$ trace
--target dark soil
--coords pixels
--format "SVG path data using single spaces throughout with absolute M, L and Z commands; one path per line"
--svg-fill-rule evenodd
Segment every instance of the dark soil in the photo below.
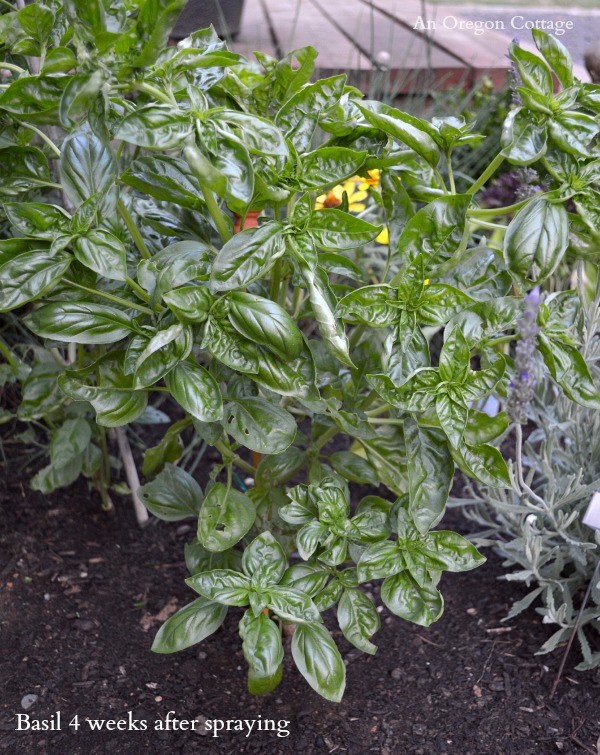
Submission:
M 19 755 L 122 753 L 333 753 L 399 755 L 406 753 L 471 755 L 549 753 L 596 753 L 600 729 L 600 672 L 582 674 L 572 670 L 578 659 L 574 650 L 555 699 L 548 696 L 561 656 L 533 656 L 552 631 L 531 611 L 507 625 L 500 621 L 520 593 L 517 584 L 497 580 L 503 569 L 492 553 L 486 566 L 469 573 L 446 575 L 442 582 L 447 608 L 441 620 L 428 630 L 406 623 L 383 610 L 377 656 L 362 655 L 334 631 L 347 665 L 347 691 L 342 705 L 330 704 L 314 694 L 287 658 L 283 683 L 266 698 L 252 698 L 246 691 L 244 661 L 237 632 L 238 613 L 231 611 L 223 628 L 200 645 L 173 656 L 154 655 L 149 649 L 162 617 L 196 597 L 184 584 L 183 544 L 194 534 L 188 525 L 157 523 L 142 532 L 136 528 L 128 500 L 120 499 L 116 516 L 107 516 L 83 482 L 47 498 L 28 490 L 13 468 L 0 469 L 0 752 Z M 171 710 L 179 719 L 267 719 L 289 722 L 287 739 L 272 731 L 206 733 L 201 720 L 196 731 L 153 730 Z M 16 724 L 25 694 L 39 697 L 28 712 L 32 720 L 56 721 L 56 711 L 61 711 L 61 730 L 18 732 Z M 92 731 L 87 720 L 127 719 L 146 722 L 146 731 Z M 456 512 L 450 525 L 465 528 Z M 78 731 L 68 725 L 78 715 Z

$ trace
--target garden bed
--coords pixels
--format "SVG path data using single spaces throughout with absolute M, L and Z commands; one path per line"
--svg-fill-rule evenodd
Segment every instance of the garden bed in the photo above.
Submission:
M 217 753 L 388 753 L 458 753 L 462 755 L 596 752 L 599 730 L 600 669 L 583 675 L 572 670 L 578 661 L 573 653 L 555 699 L 548 698 L 560 657 L 532 655 L 550 634 L 531 610 L 511 623 L 500 623 L 521 588 L 496 578 L 503 573 L 499 560 L 488 552 L 488 564 L 470 573 L 444 575 L 445 614 L 429 629 L 412 625 L 383 610 L 381 631 L 374 638 L 380 649 L 374 658 L 351 647 L 330 623 L 347 665 L 347 691 L 341 704 L 328 703 L 307 687 L 287 654 L 283 682 L 275 692 L 261 699 L 248 695 L 234 609 L 214 638 L 172 657 L 150 653 L 151 643 L 164 615 L 195 597 L 182 581 L 187 575 L 182 559 L 183 543 L 191 538 L 191 526 L 156 522 L 144 531 L 137 530 L 128 500 L 117 499 L 117 515 L 108 517 L 83 482 L 47 498 L 30 491 L 14 472 L 18 465 L 2 465 L 0 536 L 1 629 L 0 672 L 3 689 L 0 716 L 0 751 L 16 755 L 23 753 L 71 755 L 112 752 Z M 269 719 L 290 721 L 288 738 L 278 738 L 275 732 L 222 732 L 218 738 L 191 731 L 153 731 L 154 723 L 171 711 L 180 719 Z M 15 732 L 22 697 L 29 694 L 39 696 L 29 713 L 32 719 L 47 720 L 60 709 L 62 731 Z M 133 719 L 147 721 L 147 731 L 91 732 L 85 719 L 125 719 L 130 711 Z M 464 531 L 465 523 L 456 512 L 450 512 L 451 526 Z M 78 714 L 80 728 L 75 734 L 67 724 Z

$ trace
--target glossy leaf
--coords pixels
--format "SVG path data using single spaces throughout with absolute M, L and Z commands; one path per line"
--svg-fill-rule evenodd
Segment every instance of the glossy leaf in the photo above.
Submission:
M 370 599 L 358 589 L 346 590 L 342 593 L 337 610 L 337 616 L 340 627 L 346 639 L 360 650 L 373 655 L 377 652 L 377 648 L 370 640 L 371 636 L 379 630 L 381 624 L 378 612 Z
M 426 627 L 441 617 L 444 605 L 443 597 L 434 585 L 430 583 L 420 586 L 406 570 L 383 580 L 381 591 L 381 598 L 390 611 L 400 617 L 419 625 Z
M 344 693 L 346 681 L 345 667 L 338 649 L 328 630 L 321 624 L 302 624 L 297 627 L 292 639 L 292 653 L 294 661 L 298 669 L 312 688 L 324 698 L 333 702 L 340 702 Z
M 242 647 L 245 658 L 249 666 L 248 679 L 248 689 L 251 694 L 260 695 L 270 692 L 277 687 L 282 677 L 282 667 L 284 654 L 282 642 L 281 631 L 274 621 L 261 612 L 258 616 L 252 616 L 247 612 L 240 623 L 240 634 L 243 640 Z
M 130 335 L 133 329 L 131 322 L 121 311 L 111 306 L 85 302 L 51 302 L 30 313 L 25 319 L 27 326 L 38 336 L 64 342 L 86 344 L 106 344 L 116 342 Z
M 288 412 L 263 398 L 245 398 L 227 403 L 224 410 L 224 427 L 239 443 L 259 453 L 274 454 L 283 452 L 294 440 L 296 433 L 296 422 Z
M 233 292 L 230 298 L 229 319 L 233 326 L 244 336 L 255 343 L 267 346 L 282 359 L 296 359 L 300 354 L 303 347 L 302 335 L 295 322 L 282 307 L 268 299 L 244 292 Z
M 165 379 L 166 385 L 171 394 L 184 410 L 197 419 L 203 422 L 217 422 L 223 417 L 222 399 L 218 384 L 206 369 L 197 363 L 190 361 L 183 361 L 175 366 L 173 370 L 166 375 Z
M 253 228 L 238 233 L 222 247 L 213 263 L 210 282 L 212 292 L 227 291 L 244 287 L 268 272 L 277 259 L 284 254 L 285 248 L 281 223 L 271 221 L 257 229 Z
M 193 477 L 179 467 L 167 462 L 163 468 L 154 479 L 138 489 L 138 494 L 143 503 L 154 516 L 165 521 L 177 521 L 187 518 L 196 518 L 203 500 L 203 494 L 200 487 Z
M 89 231 L 84 235 L 77 238 L 73 245 L 74 256 L 77 260 L 90 269 L 109 279 L 124 281 L 127 275 L 126 250 L 121 241 L 108 231 L 98 229 Z
M 248 531 L 254 522 L 256 514 L 254 504 L 250 498 L 237 490 L 227 487 L 221 483 L 215 483 L 207 493 L 199 513 L 198 524 L 198 540 L 209 551 L 223 551 L 235 545 Z
M 227 607 L 218 603 L 210 601 L 202 596 L 180 609 L 166 620 L 160 628 L 155 637 L 151 648 L 153 652 L 165 654 L 181 651 L 198 643 L 215 632 L 222 624 L 227 614 Z

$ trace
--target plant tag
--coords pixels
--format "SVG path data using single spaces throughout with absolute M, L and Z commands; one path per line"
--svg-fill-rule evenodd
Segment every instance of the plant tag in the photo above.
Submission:
M 584 516 L 582 522 L 593 529 L 600 530 L 600 493 L 596 492 L 592 497 Z

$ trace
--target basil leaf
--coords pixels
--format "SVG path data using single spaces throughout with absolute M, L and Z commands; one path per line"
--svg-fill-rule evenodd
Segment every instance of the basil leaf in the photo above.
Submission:
M 437 415 L 443 430 L 454 449 L 460 446 L 468 417 L 468 409 L 464 402 L 456 399 L 452 396 L 445 392 L 441 392 L 437 395 L 435 406 Z
M 545 197 L 535 197 L 518 212 L 510 223 L 505 235 L 503 251 L 506 265 L 518 284 L 523 286 L 533 266 L 533 280 L 540 282 L 552 274 L 562 259 L 568 247 L 568 234 L 569 226 L 567 212 L 563 205 L 550 203 Z
M 312 213 L 308 225 L 308 231 L 317 248 L 329 251 L 334 251 L 350 249 L 364 245 L 374 240 L 382 230 L 383 226 L 374 226 L 366 221 L 337 209 L 323 209 Z
M 296 436 L 296 423 L 293 417 L 283 409 L 262 398 L 244 398 L 226 404 L 224 411 L 224 429 L 233 436 L 237 442 L 248 448 L 259 453 L 270 454 L 280 453 L 290 446 Z
M 340 627 L 346 639 L 361 651 L 372 655 L 376 653 L 377 647 L 370 640 L 371 636 L 380 629 L 381 624 L 379 615 L 371 600 L 358 589 L 345 589 L 340 599 L 337 610 L 337 616 Z
M 499 450 L 488 444 L 473 446 L 464 444 L 458 448 L 449 448 L 456 463 L 464 473 L 485 485 L 496 488 L 511 488 L 511 483 L 508 468 Z
M 281 618 L 288 621 L 300 624 L 304 624 L 308 622 L 317 622 L 321 620 L 319 612 L 309 596 L 299 590 L 289 587 L 271 587 L 266 595 L 267 599 L 268 607 Z
M 198 520 L 198 540 L 207 550 L 217 552 L 224 551 L 236 544 L 249 530 L 253 525 L 256 515 L 254 504 L 249 497 L 238 491 L 227 487 L 221 483 L 215 483 L 207 493 L 201 508 Z
M 242 607 L 248 605 L 248 595 L 251 588 L 250 580 L 242 574 L 228 569 L 217 569 L 199 573 L 185 580 L 187 585 L 208 600 L 215 601 L 221 604 Z
M 26 303 L 40 298 L 59 284 L 71 264 L 72 260 L 70 256 L 37 250 L 20 254 L 16 257 L 5 262 L 0 268 L 0 311 L 8 311 L 21 306 Z
M 171 394 L 184 410 L 193 417 L 203 422 L 216 422 L 223 418 L 223 410 L 221 394 L 217 383 L 207 370 L 202 366 L 190 361 L 182 361 L 174 367 L 174 369 L 165 376 L 166 385 Z
M 213 298 L 207 286 L 197 285 L 199 286 L 186 286 L 178 288 L 163 294 L 163 300 L 175 315 L 182 320 L 186 322 L 199 323 L 203 322 L 207 319 L 210 308 L 213 302 Z
M 370 102 L 363 104 L 357 103 L 356 105 L 368 122 L 409 147 L 422 157 L 431 167 L 436 167 L 440 158 L 439 150 L 431 134 L 432 128 L 427 122 L 382 103 Z
M 364 287 L 352 292 L 339 301 L 336 310 L 337 315 L 348 322 L 365 324 L 371 327 L 387 327 L 400 317 L 399 305 L 395 289 L 386 285 L 373 285 Z
M 194 478 L 182 469 L 170 463 L 166 463 L 163 468 L 152 481 L 142 486 L 138 490 L 139 497 L 151 513 L 158 518 L 165 521 L 177 521 L 187 518 L 196 518 L 203 499 L 203 494 L 202 490 Z
M 283 671 L 283 660 L 284 654 L 280 629 L 269 617 L 261 613 L 256 617 L 247 612 L 240 623 L 240 634 L 243 640 L 242 647 L 245 658 L 249 666 L 248 679 L 248 689 L 251 694 L 260 695 L 270 692 L 277 687 L 281 680 Z
M 426 627 L 440 618 L 444 607 L 444 602 L 441 593 L 430 583 L 420 586 L 406 570 L 402 572 L 386 578 L 381 586 L 381 599 L 392 613 L 416 624 Z
M 85 266 L 97 273 L 109 279 L 125 281 L 127 274 L 126 251 L 125 247 L 117 237 L 105 230 L 99 229 L 89 231 L 84 235 L 78 237 L 73 244 L 74 257 Z
M 210 284 L 212 292 L 227 291 L 245 287 L 268 272 L 277 259 L 282 256 L 285 250 L 284 238 L 282 234 L 282 223 L 271 221 L 257 229 L 253 228 L 245 230 L 235 235 L 222 247 L 213 263 L 210 280 Z
M 296 177 L 295 182 L 299 190 L 307 191 L 319 189 L 326 186 L 339 183 L 355 175 L 364 162 L 367 155 L 367 152 L 360 152 L 340 147 L 323 147 L 312 152 L 302 155 L 299 172 Z
M 446 442 L 442 435 L 434 430 L 422 428 L 412 419 L 408 418 L 404 422 L 404 435 L 407 453 L 407 464 L 409 491 L 409 511 L 420 533 L 424 534 L 439 522 L 443 515 L 454 476 L 454 464 Z
M 470 570 L 484 563 L 486 560 L 467 539 L 452 531 L 437 531 L 429 534 L 425 554 L 434 553 L 436 561 L 443 561 L 444 569 L 453 572 L 460 572 Z
M 181 148 L 192 132 L 192 123 L 187 114 L 179 111 L 171 105 L 153 104 L 138 109 L 125 116 L 116 134 L 116 138 L 149 149 L 159 149 L 164 150 Z
M 340 702 L 344 693 L 346 681 L 345 666 L 336 644 L 328 631 L 321 623 L 299 624 L 296 628 L 292 640 L 292 653 L 294 661 L 298 669 L 312 688 L 324 698 L 333 702 Z
M 232 324 L 243 336 L 256 343 L 267 346 L 282 359 L 296 359 L 300 354 L 304 344 L 302 335 L 296 324 L 284 309 L 274 302 L 259 296 L 243 292 L 233 292 L 230 298 L 229 319 Z
M 242 568 L 245 574 L 252 578 L 253 584 L 262 587 L 280 583 L 287 566 L 287 560 L 282 547 L 270 532 L 263 532 L 258 536 L 245 548 L 242 560 Z
M 134 329 L 131 323 L 121 311 L 111 306 L 80 301 L 68 302 L 53 302 L 45 305 L 27 315 L 24 319 L 25 325 L 38 336 L 68 343 L 93 344 L 106 344 L 116 342 L 130 335 Z
M 366 582 L 387 577 L 396 574 L 405 569 L 405 561 L 399 548 L 397 541 L 387 540 L 369 545 L 362 553 L 357 565 L 357 570 L 359 582 Z
M 210 601 L 203 597 L 199 597 L 191 603 L 180 609 L 165 621 L 156 634 L 151 648 L 153 652 L 165 654 L 181 651 L 198 643 L 215 632 L 222 624 L 227 614 L 227 607 L 218 603 Z

